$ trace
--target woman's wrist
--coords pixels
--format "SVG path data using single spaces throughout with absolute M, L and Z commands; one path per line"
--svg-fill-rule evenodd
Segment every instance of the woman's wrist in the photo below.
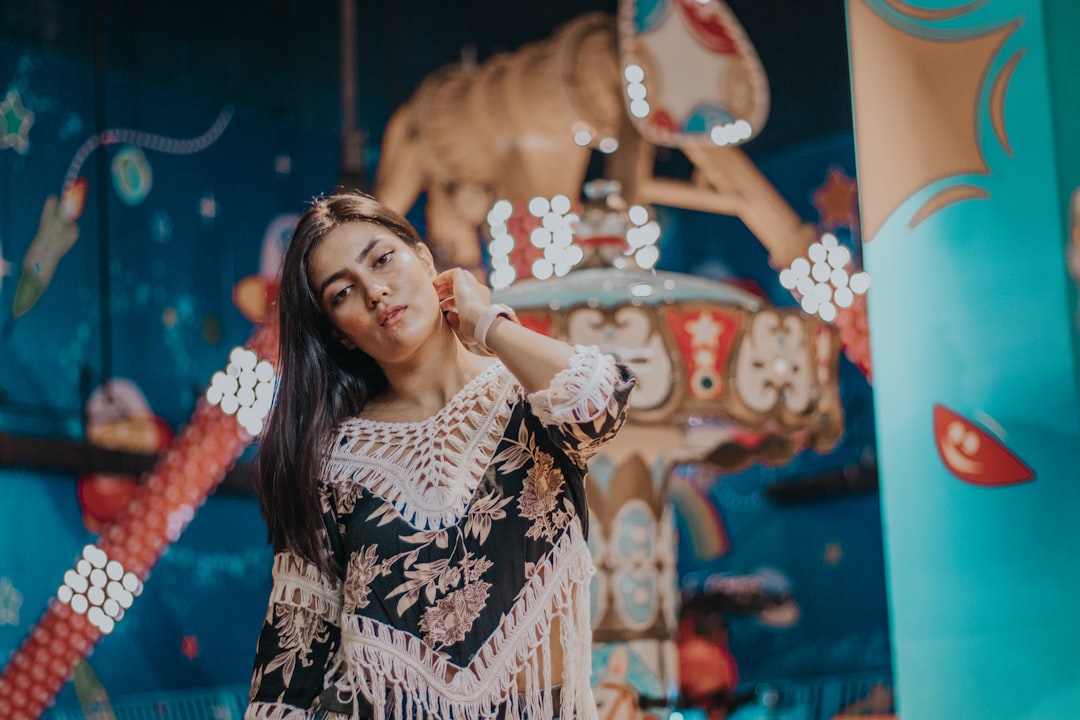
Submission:
M 520 325 L 520 322 L 512 308 L 502 303 L 496 303 L 487 307 L 479 316 L 474 327 L 474 339 L 481 350 L 488 354 L 493 354 L 487 344 L 487 338 L 492 326 L 498 318 L 504 318 Z

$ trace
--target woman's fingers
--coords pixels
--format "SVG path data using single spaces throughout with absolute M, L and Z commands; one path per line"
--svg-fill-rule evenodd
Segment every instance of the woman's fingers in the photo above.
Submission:
M 433 280 L 433 284 L 437 292 L 440 302 L 446 299 L 454 296 L 454 270 L 448 270 L 438 274 Z

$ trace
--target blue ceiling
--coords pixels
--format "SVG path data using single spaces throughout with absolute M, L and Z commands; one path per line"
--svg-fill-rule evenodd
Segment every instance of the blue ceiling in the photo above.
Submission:
M 147 82 L 217 102 L 244 103 L 279 120 L 284 127 L 308 126 L 336 132 L 340 125 L 340 7 L 332 0 L 241 2 L 190 0 L 183 3 L 136 0 L 40 0 L 22 3 L 0 3 L 0 26 L 8 37 L 68 54 L 93 58 L 110 72 L 132 73 Z M 557 0 L 550 2 L 359 2 L 357 7 L 358 121 L 376 148 L 388 116 L 433 70 L 456 61 L 471 48 L 480 60 L 550 35 L 561 23 L 589 11 L 617 12 L 617 0 Z M 767 153 L 852 128 L 843 0 L 727 0 L 757 49 L 770 80 L 773 107 L 765 131 L 744 148 L 750 154 Z

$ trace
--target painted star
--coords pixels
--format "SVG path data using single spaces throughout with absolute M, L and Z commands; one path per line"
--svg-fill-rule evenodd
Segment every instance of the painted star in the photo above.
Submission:
M 843 169 L 830 168 L 826 182 L 815 190 L 812 198 L 821 218 L 821 226 L 826 229 L 835 229 L 841 227 L 855 229 L 858 224 L 858 197 L 856 181 L 845 174 Z
M 697 319 L 684 325 L 692 338 L 692 345 L 696 347 L 704 346 L 708 347 L 712 347 L 716 346 L 718 337 L 722 329 L 720 325 L 715 321 L 709 313 L 702 312 Z
M 22 104 L 20 96 L 16 90 L 10 90 L 0 105 L 0 148 L 12 148 L 20 154 L 26 154 L 29 148 L 28 133 L 34 122 L 34 113 Z
M 19 621 L 19 613 L 23 601 L 22 594 L 15 588 L 7 577 L 2 577 L 0 580 L 0 626 L 5 625 L 18 625 Z

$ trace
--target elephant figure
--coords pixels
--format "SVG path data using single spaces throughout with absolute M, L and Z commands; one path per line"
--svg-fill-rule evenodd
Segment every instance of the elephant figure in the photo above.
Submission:
M 779 268 L 805 252 L 816 236 L 813 226 L 804 224 L 747 157 L 734 145 L 720 146 L 706 135 L 672 131 L 669 113 L 657 111 L 645 119 L 633 115 L 629 84 L 658 101 L 666 90 L 724 81 L 731 106 L 751 115 L 760 128 L 767 99 L 763 71 L 727 8 L 704 26 L 727 29 L 742 44 L 717 60 L 725 71 L 700 63 L 680 68 L 674 46 L 716 41 L 692 37 L 692 25 L 683 28 L 688 37 L 670 39 L 672 24 L 646 18 L 636 24 L 601 13 L 587 13 L 566 23 L 548 38 L 476 64 L 448 65 L 426 78 L 411 97 L 393 113 L 385 129 L 373 192 L 380 200 L 401 213 L 408 212 L 425 193 L 427 234 L 438 264 L 481 267 L 481 227 L 496 200 L 525 203 L 535 196 L 579 197 L 595 150 L 605 155 L 605 176 L 620 183 L 622 197 L 629 203 L 652 203 L 739 216 L 766 247 Z M 680 148 L 697 168 L 690 181 L 654 176 L 653 161 L 657 143 Z M 670 4 L 687 13 L 685 0 L 652 3 L 654 15 Z M 629 83 L 627 67 L 644 68 L 641 82 Z M 700 118 L 692 113 L 686 127 L 701 126 Z M 716 115 L 716 103 L 701 106 Z M 664 107 L 681 107 L 677 98 Z M 725 8 L 716 0 L 706 8 Z

